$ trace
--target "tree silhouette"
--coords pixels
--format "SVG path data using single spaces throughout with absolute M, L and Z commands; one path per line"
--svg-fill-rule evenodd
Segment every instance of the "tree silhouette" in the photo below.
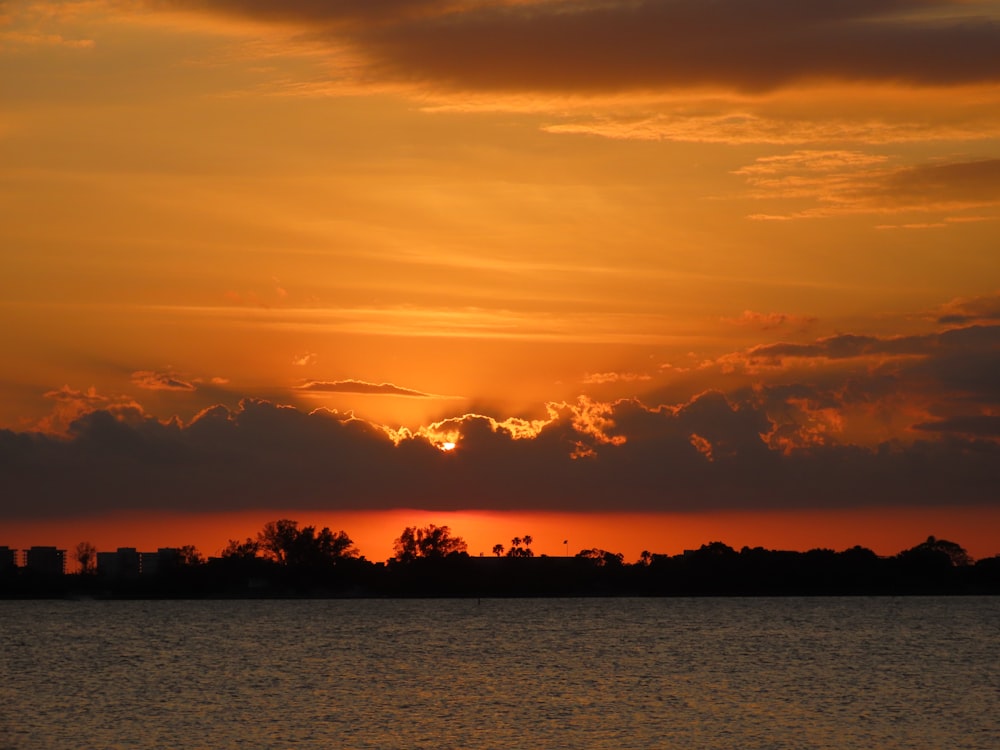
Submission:
M 534 541 L 531 535 L 526 535 L 523 537 L 514 537 L 511 541 L 511 547 L 507 552 L 507 557 L 533 557 L 534 553 L 530 548 L 530 544 Z M 523 543 L 524 547 L 521 546 Z
M 702 545 L 694 554 L 700 557 L 730 557 L 736 554 L 736 551 L 728 545 L 720 541 L 713 541 Z
M 309 526 L 299 529 L 297 520 L 281 519 L 266 524 L 258 536 L 259 549 L 266 557 L 286 566 L 293 567 L 318 566 L 334 564 L 342 559 L 356 557 L 358 552 L 349 536 L 344 531 L 332 532 L 327 526 L 317 533 L 315 526 Z
M 289 556 L 293 553 L 295 542 L 299 534 L 297 521 L 286 519 L 266 523 L 258 536 L 259 547 L 264 556 L 284 565 L 288 563 Z
M 204 558 L 194 545 L 184 545 L 178 549 L 178 564 L 182 566 L 196 566 L 204 563 Z
M 229 540 L 227 546 L 223 549 L 221 557 L 225 558 L 229 558 L 246 560 L 256 558 L 261 550 L 261 545 L 259 541 L 248 537 L 243 543 L 233 539 Z
M 82 541 L 75 548 L 74 556 L 80 566 L 80 573 L 84 575 L 88 575 L 96 573 L 97 556 L 97 551 L 94 545 L 87 541 Z
M 459 554 L 467 551 L 467 543 L 460 537 L 452 536 L 449 526 L 437 526 L 432 524 L 424 528 L 406 527 L 398 538 L 394 542 L 395 559 L 401 562 L 411 562 L 419 558 L 439 559 L 455 554 Z
M 581 550 L 576 556 L 578 558 L 589 559 L 598 567 L 621 567 L 625 556 L 621 553 L 614 553 L 597 548 Z
M 964 567 L 972 564 L 973 560 L 966 550 L 958 544 L 944 539 L 937 539 L 933 535 L 928 537 L 926 541 L 914 547 L 899 553 L 898 559 L 905 562 L 916 562 L 921 560 L 927 563 L 937 560 L 950 567 Z
M 495 544 L 492 550 L 493 554 L 500 558 L 503 554 L 505 549 L 503 545 L 498 543 L 499 544 Z
M 321 561 L 336 561 L 347 558 L 357 557 L 360 552 L 353 546 L 353 542 L 343 530 L 333 532 L 326 526 L 313 537 L 314 527 L 303 528 L 303 534 L 309 541 L 308 549 L 315 551 Z

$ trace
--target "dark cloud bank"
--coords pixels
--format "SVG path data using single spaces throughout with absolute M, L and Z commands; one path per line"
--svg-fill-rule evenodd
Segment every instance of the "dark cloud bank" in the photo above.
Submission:
M 245 399 L 237 409 L 214 406 L 187 424 L 154 420 L 135 405 L 98 405 L 72 423 L 67 437 L 0 430 L 0 514 L 7 518 L 74 516 L 124 509 L 202 511 L 260 509 L 374 510 L 391 508 L 604 511 L 663 511 L 997 504 L 1000 473 L 1000 427 L 991 407 L 997 403 L 1000 366 L 1000 326 L 981 326 L 910 338 L 838 337 L 804 347 L 758 349 L 753 357 L 833 357 L 902 354 L 892 365 L 833 388 L 798 382 L 762 384 L 728 394 L 705 392 L 680 405 L 650 407 L 636 399 L 551 405 L 548 419 L 534 425 L 535 435 L 517 439 L 528 423 L 500 422 L 482 415 L 457 416 L 439 427 L 460 432 L 457 449 L 445 453 L 422 436 L 408 436 L 396 443 L 382 427 L 322 409 L 311 413 L 261 400 Z M 946 389 L 939 406 L 967 409 L 913 425 L 917 440 L 864 447 L 838 442 L 812 430 L 801 409 L 847 408 L 894 393 L 914 382 L 930 390 Z
M 236 411 L 216 407 L 186 427 L 154 421 L 137 413 L 92 412 L 73 424 L 71 439 L 0 431 L 2 514 L 8 518 L 80 516 L 119 509 L 194 511 L 277 509 L 367 510 L 412 507 L 431 509 L 518 509 L 586 511 L 745 509 L 994 504 L 1000 481 L 1000 449 L 995 442 L 961 436 L 874 448 L 830 445 L 786 453 L 769 448 L 760 435 L 771 427 L 761 409 L 735 408 L 720 394 L 705 394 L 678 411 L 646 408 L 636 401 L 617 402 L 610 414 L 628 441 L 618 445 L 602 442 L 574 427 L 568 411 L 533 438 L 517 440 L 484 417 L 463 417 L 460 447 L 446 454 L 419 437 L 394 444 L 383 432 L 359 420 L 344 421 L 324 412 L 307 413 L 247 399 Z M 998 435 L 995 420 L 973 422 L 971 431 Z M 711 460 L 695 445 L 694 434 L 711 446 Z M 594 453 L 573 459 L 583 447 Z
M 1000 76 L 1000 27 L 995 18 L 970 16 L 970 5 L 954 0 L 718 0 L 542 0 L 533 3 L 465 2 L 458 0 L 391 0 L 380 2 L 294 0 L 278 3 L 255 0 L 173 0 L 173 4 L 299 26 L 315 37 L 353 45 L 367 58 L 370 72 L 382 78 L 431 82 L 461 89 L 596 91 L 715 85 L 750 91 L 769 90 L 802 79 L 893 82 L 936 86 L 996 81 Z

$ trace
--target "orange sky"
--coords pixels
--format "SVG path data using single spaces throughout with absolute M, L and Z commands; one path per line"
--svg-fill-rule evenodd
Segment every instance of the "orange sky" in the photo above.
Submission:
M 674 551 L 713 540 L 794 548 L 870 544 L 889 554 L 951 527 L 975 555 L 996 554 L 982 520 L 997 515 L 1000 444 L 1000 2 L 769 2 L 493 0 L 298 1 L 182 0 L 151 2 L 0 0 L 0 544 L 74 543 L 76 528 L 107 544 L 143 546 L 152 518 L 173 513 L 187 529 L 208 528 L 207 518 L 338 518 L 372 560 L 386 556 L 399 508 L 422 508 L 428 523 L 454 512 L 501 513 L 504 538 L 533 521 L 546 540 L 580 529 L 581 546 Z M 845 539 L 860 517 L 899 535 Z M 199 538 L 206 550 L 257 527 Z

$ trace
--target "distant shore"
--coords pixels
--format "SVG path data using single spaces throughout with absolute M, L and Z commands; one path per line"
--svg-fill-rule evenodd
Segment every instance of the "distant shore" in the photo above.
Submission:
M 327 564 L 288 566 L 266 558 L 218 558 L 160 569 L 153 574 L 56 574 L 17 568 L 0 573 L 0 599 L 155 599 L 186 598 L 217 599 L 268 598 L 486 597 L 743 596 L 847 596 L 1000 595 L 1000 556 L 958 565 L 946 555 L 921 546 L 892 557 L 880 557 L 860 546 L 843 552 L 816 549 L 805 553 L 745 548 L 739 552 L 715 542 L 680 556 L 653 555 L 629 565 L 613 554 L 567 557 L 472 557 L 460 552 L 443 557 L 374 563 L 362 558 L 346 558 Z

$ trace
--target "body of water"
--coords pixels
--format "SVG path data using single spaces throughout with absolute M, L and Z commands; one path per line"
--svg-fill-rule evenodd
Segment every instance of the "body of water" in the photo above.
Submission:
M 909 598 L 374 600 L 184 601 L 0 601 L 0 748 L 456 748 L 665 748 L 903 748 L 1000 749 L 1000 598 Z

